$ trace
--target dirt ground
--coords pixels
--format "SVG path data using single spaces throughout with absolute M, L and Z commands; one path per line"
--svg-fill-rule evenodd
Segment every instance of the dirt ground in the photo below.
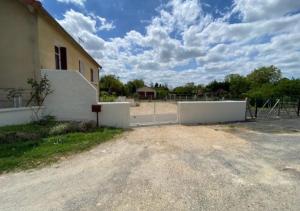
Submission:
M 172 125 L 135 128 L 113 141 L 105 143 L 89 151 L 64 160 L 50 167 L 31 171 L 7 174 L 0 176 L 0 210 L 156 210 L 296 210 L 300 210 L 300 119 L 280 121 L 203 126 L 192 126 Z
M 156 115 L 157 114 L 176 113 L 177 113 L 177 106 L 176 102 L 172 103 L 173 102 L 141 102 L 140 101 L 139 106 L 133 107 L 130 108 L 130 114 L 133 115 L 144 115 L 153 114 L 155 109 Z M 155 105 L 155 108 L 154 107 Z

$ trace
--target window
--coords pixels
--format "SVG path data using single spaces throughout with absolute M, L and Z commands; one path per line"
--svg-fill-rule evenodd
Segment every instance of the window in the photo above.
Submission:
M 61 70 L 67 70 L 67 49 L 65 47 L 61 47 L 55 46 L 55 61 L 56 69 Z
M 79 61 L 79 72 L 82 74 L 84 74 L 84 62 L 80 60 Z
M 90 69 L 90 81 L 93 82 L 94 82 L 94 73 L 93 69 Z

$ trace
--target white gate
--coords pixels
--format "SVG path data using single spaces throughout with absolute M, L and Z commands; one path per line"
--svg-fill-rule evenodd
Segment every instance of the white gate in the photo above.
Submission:
M 148 102 L 144 101 L 146 102 L 141 102 L 137 103 L 137 106 L 131 107 L 130 110 L 130 125 L 133 126 L 157 125 L 164 124 L 174 124 L 178 122 L 177 107 L 177 103 L 175 102 Z

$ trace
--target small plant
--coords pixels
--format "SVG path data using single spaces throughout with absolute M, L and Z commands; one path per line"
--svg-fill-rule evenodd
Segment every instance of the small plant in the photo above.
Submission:
M 35 79 L 28 79 L 27 83 L 30 85 L 31 85 L 32 90 L 30 94 L 31 97 L 27 103 L 27 106 L 31 104 L 33 104 L 40 107 L 42 106 L 46 98 L 49 94 L 53 93 L 53 90 L 51 90 L 51 85 L 46 75 L 45 75 L 41 78 L 42 79 L 38 81 Z
M 90 121 L 86 122 L 66 122 L 60 123 L 51 128 L 49 132 L 50 135 L 60 135 L 75 132 L 87 132 L 95 130 L 97 127 L 96 128 L 96 123 L 93 121 Z
M 27 101 L 27 106 L 29 106 L 31 104 L 35 105 L 39 108 L 35 109 L 33 109 L 33 113 L 34 115 L 35 121 L 38 121 L 40 118 L 39 114 L 42 106 L 47 96 L 54 92 L 53 91 L 51 88 L 51 84 L 46 75 L 45 75 L 38 81 L 35 79 L 28 79 L 27 83 L 30 85 L 31 85 L 32 90 L 30 94 L 30 98 L 28 102 Z
M 49 135 L 59 135 L 66 134 L 71 132 L 75 132 L 79 130 L 78 128 L 78 124 L 75 122 L 64 122 L 66 123 L 61 123 L 51 128 L 49 132 Z
M 79 126 L 79 131 L 84 132 L 91 131 L 97 128 L 96 122 L 94 121 L 90 121 L 86 122 L 80 122 L 78 126 Z

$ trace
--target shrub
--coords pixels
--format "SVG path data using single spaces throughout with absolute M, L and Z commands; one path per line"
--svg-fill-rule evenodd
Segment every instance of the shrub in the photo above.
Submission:
M 96 128 L 97 126 L 95 121 L 90 121 L 88 122 L 80 122 L 79 125 L 79 131 L 83 132 L 90 131 Z
M 43 118 L 36 122 L 37 124 L 42 125 L 48 125 L 56 122 L 56 118 L 55 116 L 47 115 L 43 117 Z
M 51 128 L 49 132 L 49 135 L 60 135 L 73 132 L 85 132 L 90 131 L 96 128 L 96 124 L 94 121 L 91 121 L 87 122 L 70 122 L 60 123 L 57 125 Z
M 6 136 L 5 135 L 0 133 L 0 144 L 5 142 L 6 140 Z
M 49 132 L 49 135 L 59 135 L 78 131 L 78 124 L 75 123 L 77 122 L 67 122 L 65 123 L 60 123 L 57 125 L 51 128 Z
M 34 133 L 14 132 L 7 132 L 9 133 L 1 134 L 0 135 L 0 144 L 4 144 L 13 143 L 29 141 L 34 141 L 39 139 L 42 137 L 38 134 Z

